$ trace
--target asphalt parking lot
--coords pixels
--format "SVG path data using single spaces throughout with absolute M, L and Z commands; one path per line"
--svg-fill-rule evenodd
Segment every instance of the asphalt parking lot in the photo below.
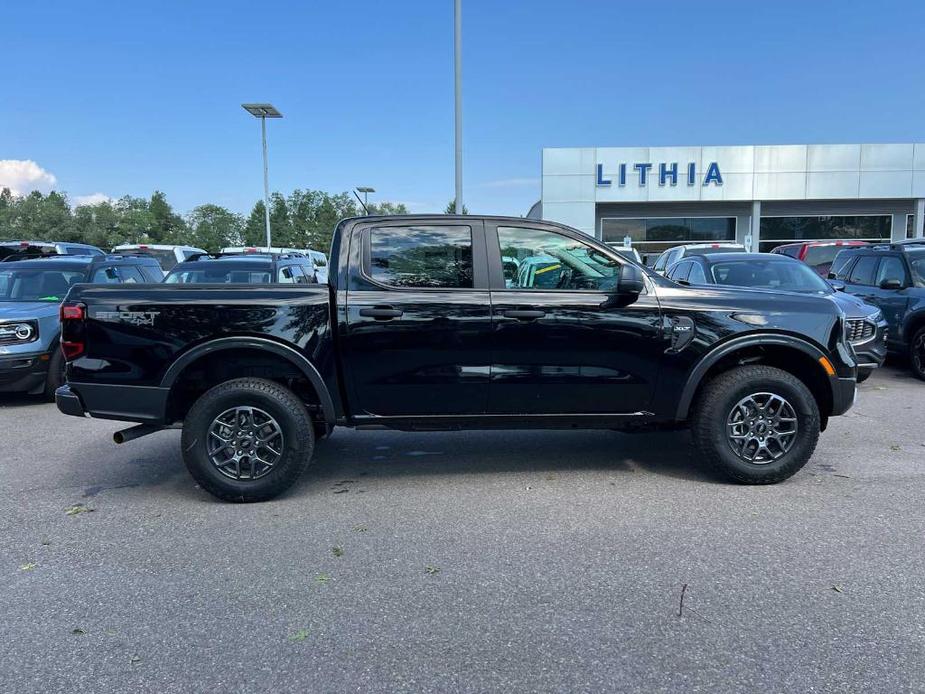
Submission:
M 250 506 L 219 503 L 195 487 L 179 459 L 179 432 L 167 431 L 117 447 L 109 438 L 119 423 L 63 417 L 52 406 L 21 396 L 0 396 L 3 437 L 0 483 L 1 671 L 4 691 L 436 691 L 925 691 L 925 386 L 897 367 L 887 367 L 864 384 L 854 410 L 831 423 L 809 465 L 791 481 L 771 487 L 737 487 L 717 479 L 691 459 L 687 434 L 627 435 L 601 431 L 412 433 L 338 431 L 319 446 L 317 462 L 294 489 L 279 500 Z

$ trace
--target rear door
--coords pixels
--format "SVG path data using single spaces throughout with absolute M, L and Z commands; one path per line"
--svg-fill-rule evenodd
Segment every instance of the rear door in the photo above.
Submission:
M 468 220 L 436 223 L 381 222 L 354 230 L 351 240 L 343 349 L 346 379 L 361 416 L 444 416 L 484 414 L 486 410 L 490 361 L 491 314 L 483 222 Z
M 526 221 L 520 225 L 486 222 L 486 236 L 490 274 L 493 348 L 489 405 L 491 414 L 539 414 L 556 415 L 633 413 L 645 410 L 650 401 L 659 362 L 660 311 L 654 294 L 644 293 L 630 303 L 613 300 L 622 263 L 630 262 L 583 240 L 580 233 Z M 515 278 L 505 269 L 516 262 L 519 269 Z

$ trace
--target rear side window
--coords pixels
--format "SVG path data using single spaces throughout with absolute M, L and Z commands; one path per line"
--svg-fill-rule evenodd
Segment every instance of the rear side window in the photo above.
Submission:
M 139 267 L 124 265 L 119 268 L 119 272 L 122 282 L 127 283 L 145 283 L 146 279 L 142 273 Z
M 852 268 L 847 281 L 852 284 L 869 285 L 873 285 L 874 274 L 878 264 L 879 258 L 875 256 L 862 256 Z
M 372 228 L 369 233 L 369 252 L 368 271 L 371 278 L 380 283 L 397 287 L 442 288 L 473 288 L 473 266 L 471 229 L 467 226 L 404 226 Z

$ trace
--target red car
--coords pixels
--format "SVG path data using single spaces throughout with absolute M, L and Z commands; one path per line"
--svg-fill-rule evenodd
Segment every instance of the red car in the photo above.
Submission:
M 866 241 L 855 240 L 817 241 L 786 244 L 774 248 L 771 253 L 786 255 L 797 259 L 807 264 L 818 274 L 824 278 L 828 275 L 832 262 L 839 251 L 845 248 L 869 245 Z

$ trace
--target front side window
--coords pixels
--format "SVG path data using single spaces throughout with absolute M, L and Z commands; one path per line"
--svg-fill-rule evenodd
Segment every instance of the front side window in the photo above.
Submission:
M 885 281 L 891 280 L 900 282 L 903 286 L 907 285 L 905 269 L 901 259 L 895 256 L 888 256 L 881 259 L 874 285 L 879 286 Z
M 867 285 L 873 285 L 874 274 L 877 267 L 879 258 L 875 256 L 862 256 L 853 267 L 848 278 L 848 282 L 852 284 Z
M 93 273 L 90 282 L 96 284 L 117 284 L 121 282 L 116 268 L 111 266 L 97 268 Z
M 506 278 L 506 287 L 513 289 L 552 290 L 611 290 L 616 287 L 621 267 L 619 262 L 583 242 L 552 232 L 528 228 L 508 227 L 498 227 L 497 231 L 502 260 L 509 264 L 517 263 L 517 273 L 510 281 Z
M 834 259 L 830 268 L 829 274 L 834 275 L 836 279 L 842 280 L 846 280 L 847 269 L 850 262 L 853 257 L 850 253 L 840 252 Z
M 925 287 L 925 253 L 917 252 L 917 253 L 909 255 L 909 263 L 913 277 L 913 281 L 916 287 Z
M 705 274 L 702 267 L 699 263 L 693 262 L 691 265 L 690 272 L 688 278 L 688 283 L 693 284 L 702 285 L 707 283 Z
M 146 279 L 137 266 L 123 266 L 119 268 L 119 273 L 121 277 L 121 281 L 125 283 L 145 283 Z
M 372 228 L 369 233 L 369 274 L 372 279 L 382 284 L 405 288 L 473 288 L 473 265 L 471 229 L 467 226 L 404 226 Z
M 278 282 L 282 284 L 292 284 L 296 283 L 296 279 L 294 275 L 292 266 L 283 266 L 278 271 Z

